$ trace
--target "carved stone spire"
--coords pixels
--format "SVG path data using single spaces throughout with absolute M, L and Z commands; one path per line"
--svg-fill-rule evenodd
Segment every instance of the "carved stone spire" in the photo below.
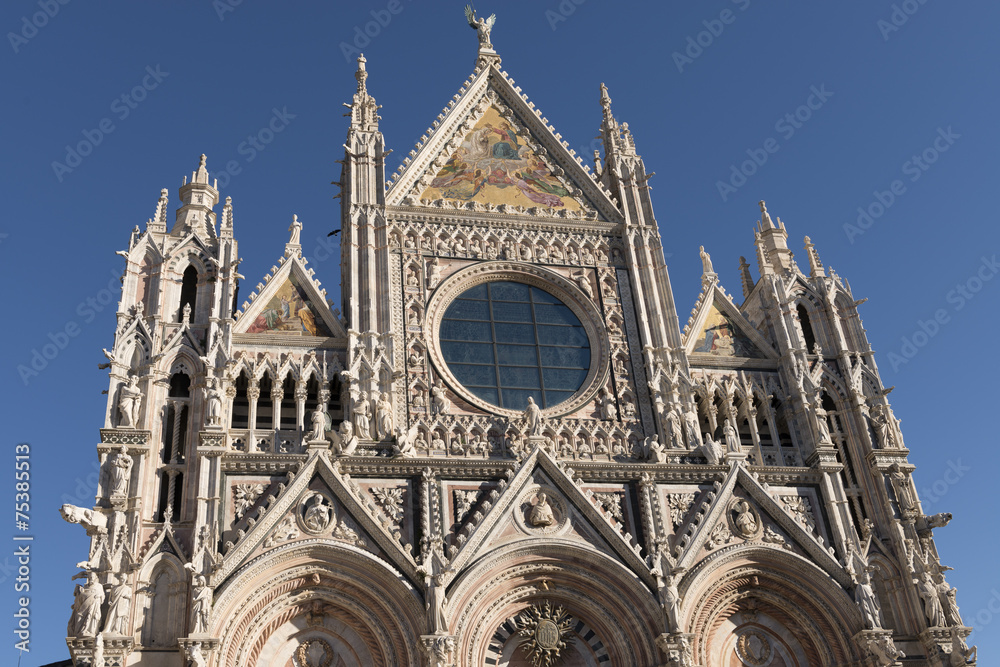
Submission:
M 794 267 L 793 254 L 787 247 L 787 232 L 779 217 L 777 226 L 772 220 L 767 211 L 765 203 L 762 199 L 759 203 L 761 214 L 761 218 L 757 230 L 763 243 L 767 260 L 771 265 L 775 272 L 782 273 Z
M 821 261 L 813 243 L 811 241 L 809 236 L 805 236 L 804 240 L 806 252 L 808 256 L 810 267 L 810 274 L 812 278 L 825 277 L 826 274 Z
M 601 96 L 600 97 L 600 103 L 602 107 L 602 120 L 601 133 L 603 137 L 605 146 L 605 158 L 606 162 L 610 162 L 610 156 L 617 152 L 621 143 L 620 130 L 617 121 L 614 116 L 611 109 L 611 100 L 606 85 L 602 82 L 600 85 Z
M 368 131 L 377 131 L 380 118 L 377 112 L 380 107 L 368 92 L 366 86 L 368 74 L 366 70 L 366 59 L 362 53 L 357 59 L 358 67 L 355 76 L 357 83 L 357 90 L 353 97 L 353 102 L 350 106 L 352 119 L 352 128 Z
M 220 225 L 220 237 L 226 239 L 233 239 L 233 220 L 232 197 L 228 196 L 227 195 L 222 212 L 222 219 Z
M 745 257 L 741 255 L 739 268 L 744 298 L 749 297 L 754 287 L 754 282 L 751 275 L 749 266 Z
M 169 198 L 167 189 L 163 188 L 160 193 L 160 197 L 157 204 L 154 216 L 147 224 L 148 231 L 162 233 L 166 233 L 166 223 L 167 209 Z

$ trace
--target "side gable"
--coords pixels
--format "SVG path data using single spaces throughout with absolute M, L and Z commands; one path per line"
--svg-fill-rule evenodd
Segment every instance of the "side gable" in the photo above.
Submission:
M 695 366 L 700 362 L 723 362 L 744 359 L 765 361 L 778 359 L 778 355 L 773 348 L 731 301 L 714 279 L 703 289 L 684 334 L 684 348 Z
M 244 302 L 242 311 L 238 312 L 234 333 L 242 338 L 260 339 L 273 344 L 323 344 L 316 339 L 346 338 L 347 334 L 340 322 L 334 317 L 325 300 L 325 291 L 306 268 L 306 261 L 299 253 L 279 259 L 280 267 L 264 278 L 263 287 L 259 294 L 251 294 L 249 302 Z

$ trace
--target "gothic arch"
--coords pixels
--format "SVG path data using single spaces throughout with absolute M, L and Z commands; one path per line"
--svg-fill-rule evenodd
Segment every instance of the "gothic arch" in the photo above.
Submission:
M 698 564 L 687 576 L 681 586 L 683 602 L 681 624 L 683 631 L 696 635 L 695 661 L 706 666 L 727 665 L 738 634 L 755 631 L 767 641 L 791 638 L 782 645 L 774 645 L 773 650 L 785 656 L 786 664 L 815 667 L 833 667 L 862 660 L 851 638 L 864 627 L 859 611 L 849 595 L 821 569 L 798 555 L 774 548 L 757 546 L 740 547 L 722 550 Z
M 487 556 L 472 564 L 449 588 L 447 617 L 451 634 L 458 635 L 455 663 L 462 666 L 483 665 L 491 649 L 495 651 L 494 635 L 512 618 L 535 603 L 547 602 L 565 608 L 572 618 L 589 626 L 599 639 L 612 665 L 650 665 L 659 663 L 654 640 L 664 629 L 664 618 L 652 591 L 619 562 L 600 552 L 562 538 L 526 540 L 492 550 Z
M 325 641 L 335 652 L 339 651 L 345 664 L 385 667 L 419 665 L 419 635 L 424 631 L 425 615 L 420 595 L 400 574 L 369 552 L 324 540 L 294 543 L 268 551 L 245 565 L 217 590 L 211 625 L 212 636 L 221 637 L 216 666 L 243 665 L 250 667 L 286 664 L 293 651 L 306 641 Z
M 172 553 L 160 551 L 147 560 L 140 570 L 136 606 L 143 611 L 135 616 L 144 619 L 141 626 L 135 629 L 141 634 L 142 645 L 149 647 L 172 647 L 176 637 L 185 636 L 187 627 L 186 621 L 187 577 L 180 559 Z

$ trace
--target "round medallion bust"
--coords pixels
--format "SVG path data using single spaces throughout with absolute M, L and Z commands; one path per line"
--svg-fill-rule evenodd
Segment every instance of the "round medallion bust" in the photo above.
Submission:
M 536 485 L 532 485 L 525 489 L 522 493 L 519 501 L 514 510 L 516 523 L 525 533 L 535 535 L 557 535 L 566 532 L 569 528 L 569 517 L 568 508 L 564 500 L 553 489 Z
M 466 402 L 491 413 L 520 418 L 532 397 L 545 419 L 574 412 L 593 398 L 609 371 L 610 361 L 608 338 L 601 313 L 592 300 L 573 281 L 547 268 L 516 262 L 488 260 L 457 272 L 440 285 L 427 304 L 426 328 L 430 361 L 448 386 Z

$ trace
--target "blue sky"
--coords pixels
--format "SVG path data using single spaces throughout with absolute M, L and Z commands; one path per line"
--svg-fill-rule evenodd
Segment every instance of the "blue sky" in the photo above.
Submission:
M 682 324 L 699 290 L 698 246 L 705 244 L 727 289 L 739 299 L 738 257 L 753 259 L 752 232 L 760 198 L 785 224 L 800 262 L 805 234 L 865 303 L 861 313 L 906 440 L 926 511 L 954 511 L 952 525 L 936 531 L 942 562 L 956 569 L 948 576 L 984 656 L 999 648 L 1000 575 L 994 567 L 998 520 L 984 493 L 996 479 L 996 387 L 999 278 L 996 213 L 999 5 L 985 2 L 766 2 L 759 0 L 653 3 L 545 0 L 479 4 L 481 12 L 499 14 L 492 38 L 506 69 L 576 151 L 590 156 L 600 120 L 599 82 L 607 83 L 618 120 L 628 122 L 648 171 Z M 83 530 L 62 522 L 56 511 L 62 502 L 93 503 L 95 460 L 108 377 L 96 367 L 112 341 L 118 281 L 130 230 L 152 216 L 160 188 L 169 187 L 173 211 L 182 177 L 195 169 L 201 152 L 233 201 L 246 294 L 281 254 L 293 212 L 304 222 L 303 246 L 330 295 L 339 300 L 339 263 L 322 244 L 340 221 L 335 187 L 347 124 L 342 105 L 354 94 L 354 57 L 360 46 L 368 60 L 369 90 L 379 102 L 392 172 L 474 67 L 476 40 L 457 2 L 388 1 L 341 3 L 180 2 L 106 3 L 12 0 L 0 7 L 3 130 L 5 214 L 0 230 L 0 274 L 16 307 L 4 335 L 6 445 L 12 480 L 15 443 L 30 442 L 32 470 L 31 651 L 21 663 L 34 666 L 62 658 L 75 563 L 87 557 Z M 12 522 L 0 534 L 0 601 L 12 614 L 16 598 Z M 256 149 L 246 142 L 278 116 L 283 129 Z M 51 359 L 36 359 L 37 375 L 21 371 L 48 345 Z M 13 665 L 13 639 L 1 649 Z M 85 156 L 66 155 L 83 141 Z

